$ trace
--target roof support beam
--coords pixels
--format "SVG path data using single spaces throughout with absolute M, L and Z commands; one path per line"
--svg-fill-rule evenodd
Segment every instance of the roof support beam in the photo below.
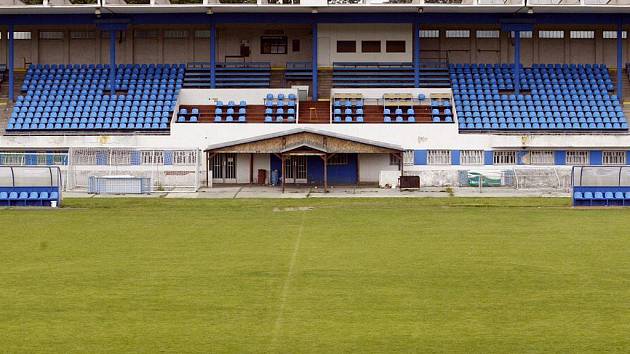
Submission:
M 620 22 L 617 27 L 617 94 L 620 104 L 624 105 L 623 104 L 623 35 L 623 27 Z
M 8 24 L 8 60 L 9 82 L 9 100 L 13 103 L 15 99 L 14 86 L 14 56 L 15 58 L 14 51 L 14 28 L 13 24 Z

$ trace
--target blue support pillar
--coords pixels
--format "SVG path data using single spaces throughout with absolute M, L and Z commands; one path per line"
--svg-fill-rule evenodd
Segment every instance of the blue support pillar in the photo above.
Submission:
M 417 22 L 413 24 L 413 56 L 414 78 L 414 87 L 419 89 L 420 85 L 420 64 L 421 66 L 420 55 L 421 51 L 420 50 L 420 26 Z
M 617 95 L 620 103 L 623 104 L 623 75 L 622 77 L 623 69 L 623 36 L 622 25 L 618 23 L 617 34 Z
M 520 94 L 520 72 L 521 70 L 520 65 L 520 50 L 521 52 L 520 44 L 521 46 L 520 39 L 520 31 L 517 29 L 514 33 L 515 48 L 514 53 L 514 91 L 516 95 Z
M 114 95 L 116 91 L 116 33 L 118 33 L 114 30 L 110 30 L 110 46 L 109 50 L 110 58 L 109 65 L 110 63 L 109 79 L 110 95 Z
M 316 21 L 312 25 L 312 96 L 312 101 L 317 103 L 318 99 L 318 91 L 319 87 L 318 82 L 318 25 Z
M 14 28 L 13 24 L 8 24 L 8 60 L 9 82 L 9 100 L 13 103 L 15 98 L 14 87 Z
M 216 88 L 216 25 L 213 21 L 210 26 L 210 86 L 212 89 Z

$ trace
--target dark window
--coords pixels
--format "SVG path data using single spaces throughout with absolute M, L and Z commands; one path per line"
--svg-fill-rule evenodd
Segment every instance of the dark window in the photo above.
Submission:
M 340 53 L 355 53 L 356 51 L 356 41 L 337 41 L 337 52 Z
M 261 39 L 261 54 L 287 54 L 287 50 L 288 42 L 286 36 L 262 36 Z
M 329 166 L 330 165 L 347 165 L 348 163 L 348 155 L 346 154 L 336 154 L 327 160 Z
M 379 41 L 362 41 L 362 52 L 365 53 L 380 53 L 381 51 L 381 42 Z
M 406 42 L 404 41 L 386 41 L 386 52 L 389 53 L 405 53 L 406 51 Z
M 295 52 L 300 52 L 300 44 L 301 44 L 299 39 L 293 39 L 292 42 L 292 51 Z

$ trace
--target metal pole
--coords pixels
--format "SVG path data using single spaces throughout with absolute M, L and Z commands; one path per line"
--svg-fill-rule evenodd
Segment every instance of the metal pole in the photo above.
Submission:
M 419 89 L 420 85 L 420 64 L 421 66 L 420 55 L 421 51 L 420 50 L 420 26 L 417 22 L 413 24 L 413 56 L 414 78 L 414 87 Z
M 115 85 L 116 77 L 116 31 L 111 29 L 110 34 L 110 70 L 109 74 L 110 88 L 110 94 L 114 96 L 116 89 Z
M 216 25 L 213 21 L 210 26 L 210 83 L 210 87 L 214 89 L 216 86 Z
M 623 71 L 623 39 L 622 37 L 623 33 L 622 29 L 622 25 L 620 22 L 617 29 L 617 95 L 620 103 L 623 103 L 623 75 L 622 77 Z
M 318 86 L 319 88 L 318 79 L 318 26 L 315 21 L 312 25 L 312 102 L 318 102 Z
M 514 66 L 514 89 L 516 95 L 520 94 L 520 50 L 521 52 L 520 43 L 520 31 L 516 30 L 518 31 L 514 31 L 515 43 Z
M 8 63 L 9 69 L 8 67 L 9 73 L 9 100 L 13 103 L 15 98 L 14 87 L 14 28 L 13 24 L 8 24 Z

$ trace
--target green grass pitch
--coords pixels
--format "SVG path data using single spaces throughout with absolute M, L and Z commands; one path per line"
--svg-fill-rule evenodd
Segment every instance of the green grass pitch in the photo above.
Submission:
M 264 353 L 413 352 L 520 353 L 630 352 L 630 209 L 570 209 L 568 199 L 442 199 L 189 200 L 149 199 L 86 199 L 65 201 L 65 208 L 54 210 L 0 210 L 0 353 L 177 353 L 198 352 Z

